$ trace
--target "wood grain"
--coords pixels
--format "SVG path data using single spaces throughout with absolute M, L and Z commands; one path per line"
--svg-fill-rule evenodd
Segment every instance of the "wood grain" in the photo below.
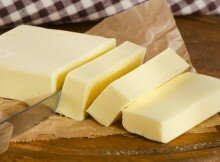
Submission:
M 176 19 L 177 25 L 184 40 L 187 48 L 191 57 L 191 61 L 199 73 L 205 74 L 220 78 L 220 17 L 218 16 L 214 17 L 203 16 L 199 16 L 201 17 L 181 17 Z
M 189 134 L 182 136 L 174 141 L 167 144 L 163 144 L 144 139 L 138 136 L 131 135 L 129 136 L 115 136 L 103 137 L 92 139 L 81 138 L 75 139 L 65 139 L 53 140 L 41 142 L 39 141 L 27 143 L 12 143 L 9 148 L 8 152 L 1 156 L 1 160 L 13 159 L 32 160 L 41 161 L 45 160 L 64 161 L 78 160 L 80 159 L 83 161 L 91 161 L 95 159 L 97 161 L 101 161 L 106 159 L 111 160 L 122 160 L 137 159 L 141 160 L 148 159 L 160 161 L 164 161 L 190 159 L 201 159 L 205 160 L 210 159 L 219 159 L 220 149 L 217 147 L 220 146 L 219 135 L 215 133 L 211 133 L 209 134 Z M 196 154 L 199 154 L 198 158 Z
M 82 138 L 74 139 L 62 139 L 47 141 L 38 141 L 27 143 L 11 143 L 8 151 L 0 156 L 0 161 L 94 161 L 163 161 L 220 161 L 220 133 L 205 133 L 203 134 L 186 134 L 181 136 L 168 144 L 162 144 L 148 140 L 138 136 L 129 134 L 130 135 L 118 135 L 105 137 L 101 137 L 93 139 Z M 220 78 L 220 17 L 212 17 L 205 16 L 201 17 L 185 17 L 175 18 L 180 31 L 184 39 L 192 61 L 198 72 Z M 63 29 L 73 31 L 84 32 L 96 24 L 93 22 L 91 23 L 87 23 L 71 25 L 47 26 L 49 28 Z

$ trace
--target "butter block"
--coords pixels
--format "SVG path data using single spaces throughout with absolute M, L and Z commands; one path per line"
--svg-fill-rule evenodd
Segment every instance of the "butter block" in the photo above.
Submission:
M 131 105 L 127 108 L 123 110 L 122 120 L 124 128 L 130 132 L 138 134 L 152 140 L 158 141 L 164 143 L 166 143 L 174 139 L 198 124 L 212 116 L 220 111 L 220 79 L 215 78 L 203 75 L 192 73 L 184 73 L 171 80 L 160 87 L 154 91 L 146 97 L 139 100 Z
M 130 42 L 126 42 L 121 45 L 96 59 L 70 72 L 67 76 L 65 80 L 60 99 L 57 109 L 57 112 L 73 119 L 77 120 L 81 120 L 85 119 L 86 115 L 86 110 L 91 104 L 94 100 L 103 90 L 106 86 L 116 79 L 124 75 L 137 67 L 142 63 L 145 53 L 146 49 L 145 48 Z
M 26 25 L 22 25 L 9 31 L 0 36 L 0 97 L 8 98 L 22 101 L 30 105 L 35 103 L 53 93 L 61 88 L 66 75 L 70 71 L 96 58 L 115 47 L 116 43 L 115 39 L 110 39 L 98 36 L 94 36 L 90 35 L 65 31 L 46 29 L 39 27 L 30 26 Z
M 87 111 L 89 114 L 101 124 L 105 126 L 109 126 L 114 122 L 121 117 L 121 111 L 129 105 L 134 102 L 139 98 L 149 94 L 153 90 L 172 78 L 186 70 L 190 65 L 187 63 L 171 49 L 167 49 L 155 57 L 136 69 L 115 81 L 113 82 L 105 89 L 103 91 L 91 105 Z

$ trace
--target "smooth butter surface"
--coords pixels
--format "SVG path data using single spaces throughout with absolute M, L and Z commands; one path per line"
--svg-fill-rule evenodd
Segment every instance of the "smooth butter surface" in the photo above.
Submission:
M 99 56 L 115 47 L 115 39 L 109 39 L 97 36 L 57 30 L 46 29 L 32 26 L 22 25 L 0 36 L 0 97 L 15 99 L 25 102 L 30 105 L 49 95 L 62 87 L 63 81 L 67 73 L 73 69 Z
M 137 67 L 142 63 L 145 53 L 146 49 L 133 43 L 129 42 L 126 42 L 102 56 L 74 70 L 68 74 L 65 80 L 57 110 L 57 112 L 73 119 L 77 120 L 81 120 L 85 119 L 86 115 L 85 111 L 108 84 Z
M 128 131 L 132 132 L 153 140 L 161 142 L 166 143 L 172 140 L 213 115 L 220 111 L 220 80 L 215 78 L 198 74 L 192 73 L 184 73 L 169 81 L 154 91 L 146 97 L 139 100 L 135 103 L 132 104 L 125 109 L 123 111 L 122 119 L 123 125 Z
M 111 125 L 113 122 L 120 118 L 121 114 L 121 110 L 125 108 L 130 104 L 135 101 L 139 98 L 144 96 L 148 94 L 153 90 L 167 81 L 172 78 L 186 70 L 190 65 L 187 63 L 171 49 L 168 49 L 163 52 L 152 59 L 131 72 L 115 81 L 108 86 L 98 97 L 91 105 L 87 111 L 90 115 L 96 119 L 100 124 L 107 126 Z

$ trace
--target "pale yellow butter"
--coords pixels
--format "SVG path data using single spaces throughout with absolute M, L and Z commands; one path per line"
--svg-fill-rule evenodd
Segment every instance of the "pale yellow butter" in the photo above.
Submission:
M 109 83 L 120 77 L 139 66 L 142 62 L 145 54 L 146 49 L 133 43 L 129 42 L 126 42 L 102 56 L 74 70 L 70 72 L 67 76 L 65 80 L 60 99 L 57 110 L 57 112 L 73 119 L 77 120 L 81 120 L 85 119 L 86 115 L 85 111 L 95 99 Z
M 135 101 L 139 98 L 144 96 L 148 94 L 153 90 L 167 81 L 172 78 L 186 70 L 190 65 L 187 63 L 171 49 L 167 49 L 160 54 L 155 57 L 141 66 L 110 84 L 98 97 L 91 105 L 87 111 L 90 115 L 96 119 L 97 121 L 103 125 L 108 126 L 121 117 L 121 110 L 125 108 L 130 104 Z
M 98 36 L 93 36 L 85 34 L 57 30 L 45 29 L 44 28 L 22 25 L 0 36 L 0 97 L 8 98 L 23 101 L 30 105 L 31 105 L 60 89 L 61 89 L 65 77 L 68 72 L 93 59 L 101 55 L 115 47 L 116 43 L 115 39 L 110 39 Z
M 198 124 L 212 116 L 220 111 L 220 79 L 193 73 L 184 73 L 171 80 L 152 92 L 151 94 L 146 97 L 139 100 L 135 103 L 132 104 L 125 109 L 124 108 L 122 118 L 123 126 L 129 131 L 138 134 L 147 138 L 153 140 L 165 143 L 169 142 Z

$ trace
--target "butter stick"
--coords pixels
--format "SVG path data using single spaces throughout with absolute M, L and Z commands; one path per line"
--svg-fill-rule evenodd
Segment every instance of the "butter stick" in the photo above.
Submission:
M 59 90 L 61 90 L 65 77 L 68 72 L 100 56 L 115 47 L 116 43 L 115 39 L 110 39 L 98 36 L 95 36 L 84 34 L 58 30 L 46 29 L 39 27 L 30 26 L 26 25 L 22 25 L 7 32 L 0 36 L 0 97 L 8 98 L 22 101 L 30 105 L 32 105 Z
M 145 54 L 146 49 L 145 48 L 130 42 L 126 42 L 102 56 L 74 70 L 68 74 L 65 80 L 57 110 L 57 112 L 73 119 L 77 120 L 81 120 L 85 119 L 86 115 L 86 110 L 108 84 L 141 65 Z
M 149 94 L 153 90 L 172 78 L 186 70 L 190 65 L 187 63 L 171 49 L 167 49 L 160 54 L 155 57 L 139 67 L 131 72 L 115 81 L 108 86 L 97 98 L 91 105 L 87 111 L 89 114 L 101 124 L 105 126 L 109 126 L 114 122 L 121 117 L 121 111 L 139 98 Z
M 166 143 L 174 139 L 187 131 L 198 124 L 212 116 L 220 111 L 220 79 L 215 78 L 203 75 L 192 73 L 184 73 L 171 80 L 160 87 L 154 91 L 146 97 L 141 99 L 129 106 L 123 111 L 122 120 L 124 128 L 133 133 L 138 134 L 152 140 L 158 141 L 164 143 Z

